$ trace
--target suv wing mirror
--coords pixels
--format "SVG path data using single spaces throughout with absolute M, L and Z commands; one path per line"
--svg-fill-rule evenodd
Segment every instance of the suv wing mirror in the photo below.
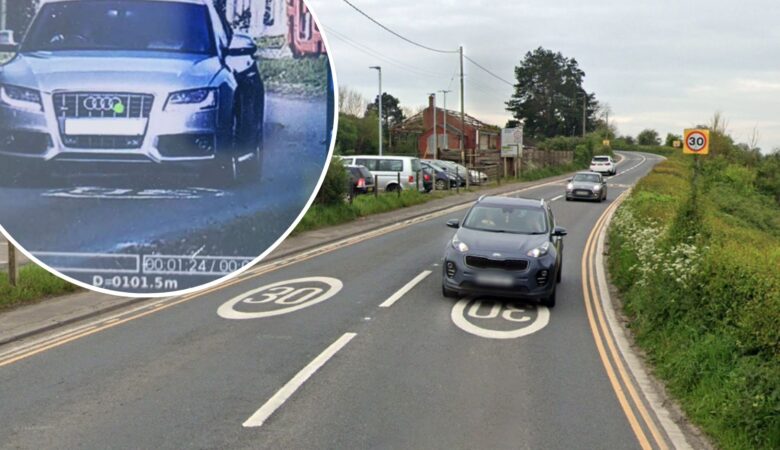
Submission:
M 254 56 L 258 49 L 257 45 L 251 37 L 245 34 L 235 33 L 232 38 L 229 46 L 227 50 L 227 56 Z
M 450 228 L 459 229 L 460 227 L 460 223 L 458 219 L 450 219 L 446 224 L 446 226 Z
M 553 232 L 553 236 L 560 237 L 566 236 L 568 234 L 566 229 L 565 229 L 561 227 L 555 227 L 554 231 Z

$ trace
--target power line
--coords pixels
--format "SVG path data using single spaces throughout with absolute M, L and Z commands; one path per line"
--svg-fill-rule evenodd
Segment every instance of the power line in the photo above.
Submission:
M 467 56 L 464 56 L 464 58 L 493 77 L 506 84 L 513 87 L 515 86 L 515 84 L 497 75 L 488 69 L 481 65 L 471 58 Z
M 337 31 L 330 27 L 323 27 L 329 34 L 356 49 L 390 64 L 414 74 L 434 78 L 446 78 L 446 74 L 429 71 L 407 64 L 383 54 L 382 53 L 367 46 L 359 43 L 349 38 L 345 35 Z
M 452 54 L 459 53 L 459 50 L 443 50 L 434 48 L 421 44 L 410 39 L 394 31 L 378 21 L 363 11 L 353 4 L 348 0 L 343 0 L 345 3 L 362 15 L 383 29 L 401 39 L 411 44 L 416 46 L 430 51 L 439 53 Z

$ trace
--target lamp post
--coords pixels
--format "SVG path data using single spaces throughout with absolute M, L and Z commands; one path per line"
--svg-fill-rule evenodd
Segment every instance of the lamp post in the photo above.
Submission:
M 379 139 L 379 156 L 383 156 L 383 131 L 382 122 L 383 118 L 382 101 L 383 94 L 382 87 L 382 71 L 381 66 L 371 66 L 370 69 L 378 71 L 379 87 L 378 105 Z
M 437 127 L 438 129 L 437 108 L 437 104 L 436 93 L 431 93 L 430 96 L 433 100 L 432 104 L 433 106 L 433 140 L 434 146 L 433 151 L 434 159 L 437 160 L 439 159 L 438 150 L 438 132 Z

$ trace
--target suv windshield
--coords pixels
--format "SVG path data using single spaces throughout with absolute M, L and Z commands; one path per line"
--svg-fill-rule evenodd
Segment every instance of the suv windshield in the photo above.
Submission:
M 216 54 L 215 42 L 210 24 L 209 11 L 205 5 L 172 2 L 111 0 L 107 1 L 82 0 L 66 2 L 45 4 L 36 18 L 22 46 L 23 52 L 69 50 L 160 51 L 205 54 Z
M 476 205 L 470 212 L 464 222 L 463 227 L 476 230 L 484 231 L 523 234 L 543 234 L 547 232 L 547 226 L 546 215 L 543 209 L 539 208 L 520 207 L 489 205 Z

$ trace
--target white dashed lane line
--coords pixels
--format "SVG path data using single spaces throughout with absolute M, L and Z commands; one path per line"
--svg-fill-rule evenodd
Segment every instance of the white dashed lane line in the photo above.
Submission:
M 433 271 L 427 270 L 421 273 L 416 277 L 395 293 L 381 304 L 380 303 L 379 307 L 384 308 L 389 308 L 407 293 L 410 291 L 418 284 L 430 275 Z

